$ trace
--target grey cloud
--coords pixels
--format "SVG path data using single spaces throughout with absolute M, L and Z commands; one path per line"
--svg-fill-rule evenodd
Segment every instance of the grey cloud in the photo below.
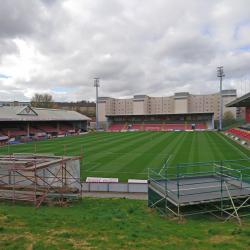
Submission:
M 241 47 L 250 45 L 249 39 L 246 33 L 249 29 L 247 22 L 249 18 L 249 1 L 186 1 L 182 0 L 170 1 L 157 1 L 153 3 L 149 0 L 137 1 L 108 0 L 88 1 L 76 0 L 72 1 L 46 0 L 35 1 L 31 0 L 2 1 L 0 12 L 0 61 L 3 67 L 11 67 L 12 63 L 17 69 L 22 57 L 12 39 L 18 38 L 34 48 L 34 53 L 32 61 L 36 68 L 28 73 L 29 82 L 24 81 L 25 76 L 13 78 L 13 84 L 17 91 L 21 91 L 20 97 L 29 99 L 31 94 L 38 91 L 49 91 L 56 100 L 75 100 L 77 95 L 79 99 L 95 99 L 95 92 L 93 85 L 93 77 L 99 77 L 101 82 L 100 95 L 119 97 L 131 97 L 135 94 L 146 94 L 154 96 L 169 95 L 183 90 L 199 94 L 218 91 L 218 79 L 216 75 L 216 67 L 223 65 L 226 73 L 226 79 L 239 79 L 249 67 L 249 52 L 237 50 Z M 56 87 L 76 88 L 80 86 L 79 90 L 66 93 L 53 92 L 49 89 Z M 12 99 L 12 93 L 6 86 L 2 86 L 2 91 L 7 91 L 8 98 Z M 234 33 L 237 26 L 239 31 L 235 40 Z
M 206 63 L 213 59 L 216 53 L 217 49 L 216 43 L 212 41 L 208 35 L 203 36 L 196 33 L 192 33 L 184 32 L 180 34 L 167 35 L 155 44 L 155 48 L 153 54 L 157 58 L 162 58 L 166 57 L 181 63 Z

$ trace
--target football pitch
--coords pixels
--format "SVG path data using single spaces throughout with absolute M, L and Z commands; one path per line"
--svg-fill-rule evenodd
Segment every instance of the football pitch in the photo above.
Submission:
M 120 133 L 98 133 L 40 141 L 10 146 L 10 154 L 17 153 L 35 153 L 35 143 L 36 145 L 36 154 L 51 153 L 61 156 L 65 154 L 65 144 L 67 155 L 74 156 L 81 156 L 81 144 L 83 153 L 83 180 L 85 181 L 87 177 L 102 177 L 119 178 L 119 182 L 127 182 L 128 179 L 147 179 L 148 172 L 147 168 L 162 168 L 166 158 L 168 166 L 175 166 L 179 163 L 185 163 L 215 161 L 225 160 L 250 159 L 250 151 L 218 132 L 183 132 L 142 132 Z M 0 147 L 0 154 L 8 154 L 8 147 Z

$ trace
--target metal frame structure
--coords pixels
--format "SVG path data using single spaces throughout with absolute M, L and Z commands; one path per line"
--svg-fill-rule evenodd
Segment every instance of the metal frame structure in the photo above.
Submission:
M 0 155 L 0 199 L 12 200 L 14 206 L 16 201 L 26 201 L 33 202 L 35 207 L 39 207 L 44 202 L 53 203 L 62 206 L 75 198 L 81 202 L 82 198 L 81 167 L 79 162 L 79 172 L 77 175 L 71 173 L 69 164 L 73 164 L 73 161 L 79 161 L 83 157 L 61 156 L 50 156 L 34 154 L 35 155 Z M 49 197 L 55 198 L 53 199 L 48 199 Z M 73 189 L 71 185 L 75 186 Z
M 232 217 L 236 218 L 241 225 L 241 217 L 250 215 L 242 212 L 239 216 L 239 210 L 250 210 L 250 167 L 248 167 L 250 163 L 250 159 L 245 160 L 237 160 L 213 162 L 190 163 L 178 164 L 174 167 L 168 167 L 166 161 L 163 168 L 154 168 L 148 169 L 148 203 L 149 207 L 156 207 L 162 214 L 166 215 L 173 214 L 179 217 L 209 213 L 222 220 L 226 221 Z

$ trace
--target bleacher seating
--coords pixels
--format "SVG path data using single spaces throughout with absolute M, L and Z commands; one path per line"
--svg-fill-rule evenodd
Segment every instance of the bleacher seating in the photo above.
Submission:
M 186 126 L 186 130 L 191 130 L 192 129 L 192 125 L 191 124 L 187 124 Z
M 43 133 L 45 132 L 39 129 L 34 128 L 31 126 L 29 126 L 29 134 L 33 135 L 41 133 Z M 22 126 L 23 130 L 25 130 L 27 133 L 27 127 L 26 126 Z
M 36 126 L 38 127 L 37 128 L 47 133 L 57 133 L 58 131 L 58 129 L 51 126 L 47 124 L 40 124 Z
M 127 130 L 129 125 L 127 123 L 124 128 L 123 129 L 123 130 Z
M 250 139 L 250 133 L 249 132 L 245 132 L 234 128 L 229 130 L 228 131 L 238 136 L 243 137 L 247 139 Z
M 2 132 L 4 135 L 2 136 L 8 136 L 10 133 L 10 136 L 27 135 L 27 132 L 19 129 L 20 128 L 4 128 L 3 127 Z
M 162 127 L 162 124 L 144 124 L 142 128 L 142 130 L 145 130 L 150 129 L 150 131 L 161 131 Z
M 75 127 L 76 132 L 81 131 L 81 128 L 80 128 L 76 126 Z
M 195 129 L 206 129 L 206 124 L 195 124 Z
M 117 124 L 112 124 L 110 128 L 109 127 L 109 131 L 117 131 L 122 130 L 125 124 L 119 124 L 115 125 Z
M 165 124 L 164 126 L 164 130 L 184 130 L 185 126 L 185 124 Z
M 59 126 L 60 130 L 61 130 L 65 132 L 73 131 L 75 129 L 65 124 L 60 124 Z
M 140 130 L 141 126 L 141 124 L 132 124 L 131 128 L 129 129 L 132 130 Z
M 3 137 L 7 135 L 1 132 L 0 133 L 0 137 Z
M 39 129 L 36 129 L 30 126 L 29 129 L 29 133 L 34 135 L 35 134 L 43 133 L 45 132 Z
M 26 135 L 25 136 L 27 135 L 27 132 L 19 130 L 20 131 L 10 131 L 10 136 Z

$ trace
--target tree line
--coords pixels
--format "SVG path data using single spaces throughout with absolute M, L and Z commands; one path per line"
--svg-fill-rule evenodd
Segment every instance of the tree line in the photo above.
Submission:
M 53 104 L 55 101 L 51 95 L 47 93 L 43 94 L 35 93 L 33 97 L 31 99 L 30 104 L 32 107 L 43 108 L 52 108 Z M 96 103 L 93 101 L 89 101 L 83 100 L 81 101 L 77 101 L 77 103 Z M 72 101 L 71 103 L 73 103 Z

